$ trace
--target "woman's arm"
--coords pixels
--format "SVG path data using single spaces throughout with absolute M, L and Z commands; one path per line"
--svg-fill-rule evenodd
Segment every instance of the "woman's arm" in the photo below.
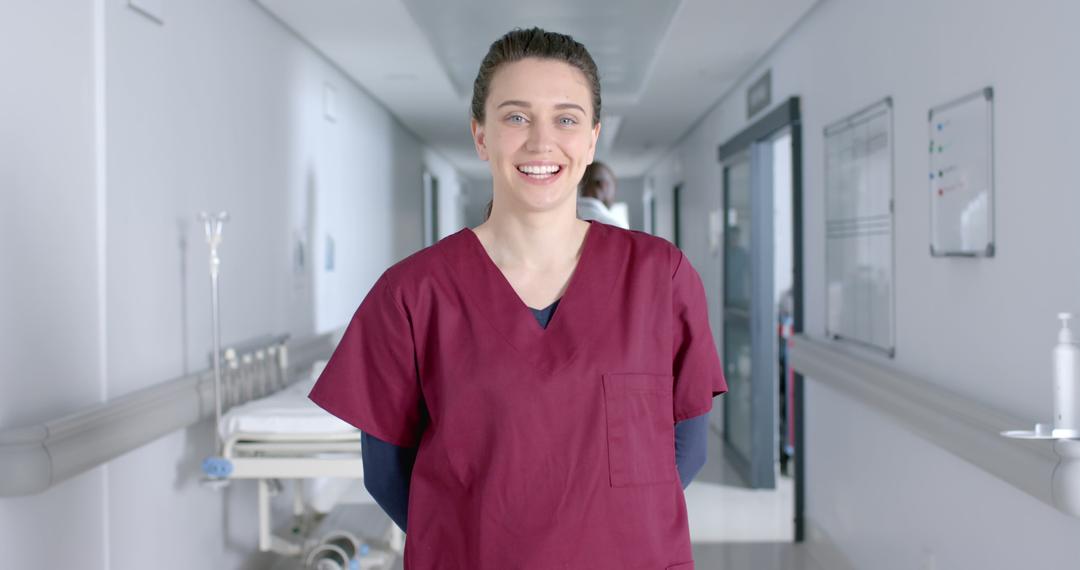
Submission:
M 699 416 L 682 421 L 675 425 L 675 440 L 676 462 L 681 483 L 684 490 L 707 462 L 708 414 Z
M 417 450 L 413 448 L 399 447 L 362 433 L 362 448 L 365 487 L 379 505 L 403 531 L 407 531 L 409 484 Z M 686 488 L 705 464 L 707 456 L 708 415 L 703 415 L 677 423 L 675 427 L 675 444 L 677 468 L 682 486 Z
M 361 440 L 365 487 L 378 504 L 404 532 L 407 528 L 408 500 L 411 475 L 418 449 L 401 447 L 380 440 L 366 433 L 362 433 Z

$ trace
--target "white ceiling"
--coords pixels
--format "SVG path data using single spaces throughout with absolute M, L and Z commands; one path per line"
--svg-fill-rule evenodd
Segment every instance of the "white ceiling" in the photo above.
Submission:
M 549 0 L 545 2 L 498 0 L 255 0 L 339 66 L 427 144 L 444 154 L 465 175 L 479 178 L 488 176 L 487 164 L 476 158 L 468 127 L 472 81 L 489 44 L 511 28 L 536 26 L 569 34 L 588 47 L 600 70 L 603 95 L 602 132 L 598 157 L 612 165 L 618 176 L 638 177 L 696 123 L 818 0 Z

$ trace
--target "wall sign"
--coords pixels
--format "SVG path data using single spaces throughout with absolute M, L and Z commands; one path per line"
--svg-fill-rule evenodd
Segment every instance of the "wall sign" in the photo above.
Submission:
M 747 119 L 752 118 L 755 114 L 771 105 L 771 70 L 768 70 L 747 89 Z

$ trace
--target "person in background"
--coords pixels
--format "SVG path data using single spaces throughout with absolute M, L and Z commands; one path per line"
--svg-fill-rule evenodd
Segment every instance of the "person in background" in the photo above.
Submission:
M 614 202 L 616 190 L 616 179 L 610 167 L 600 161 L 595 161 L 586 168 L 579 186 L 579 195 L 577 203 L 577 215 L 580 220 L 594 220 L 607 224 L 628 229 L 628 225 L 611 212 L 611 207 Z

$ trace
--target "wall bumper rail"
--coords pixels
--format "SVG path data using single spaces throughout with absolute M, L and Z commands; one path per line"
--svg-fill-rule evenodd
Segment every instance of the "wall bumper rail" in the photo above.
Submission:
M 215 416 L 214 383 L 212 370 L 208 369 L 160 383 L 41 424 L 0 431 L 0 497 L 22 496 L 40 493 L 63 481 L 80 474 L 175 431 Z M 271 354 L 266 363 L 253 362 L 249 368 L 238 368 L 231 404 L 235 405 L 261 396 L 268 390 L 281 387 L 267 380 L 267 374 L 277 374 L 282 384 L 291 383 L 307 372 L 316 360 L 327 359 L 334 349 L 334 333 L 286 342 L 283 337 L 264 337 L 243 343 L 231 349 L 234 353 Z M 265 369 L 263 374 L 250 373 L 258 367 Z
M 852 348 L 798 334 L 788 353 L 794 369 L 804 376 L 886 414 L 916 434 L 1038 499 L 1068 514 L 1080 517 L 1080 440 L 1057 438 L 1052 446 L 1036 438 L 1001 437 L 1003 433 L 1028 423 L 1020 418 L 946 389 Z

